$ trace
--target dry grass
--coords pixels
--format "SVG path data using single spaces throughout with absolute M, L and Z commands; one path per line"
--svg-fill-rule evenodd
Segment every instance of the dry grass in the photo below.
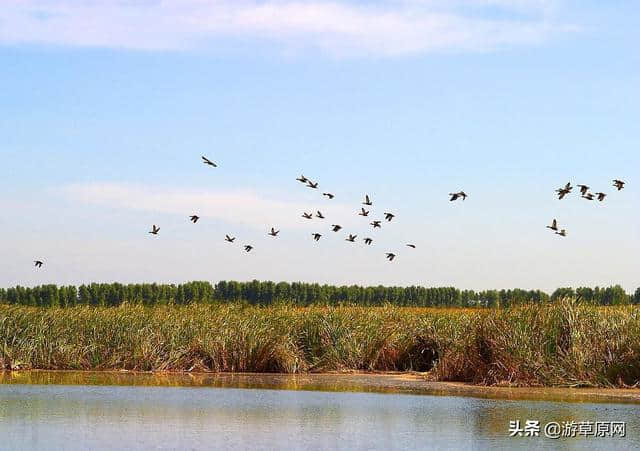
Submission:
M 484 384 L 600 386 L 631 386 L 640 382 L 640 307 L 593 307 L 578 305 L 574 300 L 563 300 L 549 305 L 493 310 L 381 307 L 256 307 L 195 305 L 182 307 L 146 307 L 125 305 L 115 308 L 82 307 L 42 309 L 27 307 L 0 306 L 0 369 L 31 368 L 48 369 L 249 372 L 310 372 L 364 370 L 379 371 L 430 371 L 429 376 L 435 380 L 462 381 Z

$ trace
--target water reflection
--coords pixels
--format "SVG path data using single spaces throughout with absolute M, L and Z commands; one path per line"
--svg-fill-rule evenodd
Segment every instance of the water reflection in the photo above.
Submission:
M 253 449 L 495 449 L 534 448 L 565 449 L 640 448 L 640 407 L 636 405 L 542 402 L 483 399 L 447 396 L 427 396 L 342 392 L 190 387 L 159 387 L 146 385 L 24 385 L 14 382 L 0 386 L 0 449 Z M 554 440 L 542 438 L 508 438 L 509 419 L 536 419 L 542 422 L 571 420 L 627 421 L 628 438 L 593 438 Z
M 48 371 L 26 371 L 22 372 L 0 372 L 0 384 L 82 385 L 151 386 L 174 387 L 204 387 L 344 392 L 395 393 L 421 394 L 440 396 L 467 396 L 491 399 L 535 400 L 542 401 L 640 403 L 640 390 L 606 389 L 528 388 L 482 387 L 461 384 L 429 382 L 417 374 L 274 374 L 192 373 L 154 373 L 108 372 Z

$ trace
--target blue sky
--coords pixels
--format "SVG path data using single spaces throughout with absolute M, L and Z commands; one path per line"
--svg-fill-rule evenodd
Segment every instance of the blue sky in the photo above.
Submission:
M 629 291 L 639 286 L 640 223 L 638 184 L 640 120 L 640 32 L 634 22 L 640 7 L 629 2 L 541 0 L 384 0 L 364 2 L 248 1 L 9 1 L 0 13 L 1 125 L 0 230 L 0 286 L 58 283 L 246 279 L 301 280 L 333 283 L 450 285 L 475 289 L 512 287 L 552 289 L 559 286 L 622 284 Z M 558 202 L 553 190 L 570 180 L 610 194 L 603 204 L 592 204 L 575 194 Z M 375 233 L 356 213 L 366 192 L 374 198 L 373 217 L 392 210 L 398 218 Z M 374 238 L 373 246 L 344 242 L 344 235 L 328 232 L 332 223 L 342 224 L 347 231 Z M 330 202 L 294 180 L 301 172 L 337 196 Z M 564 240 L 543 227 L 555 217 L 570 233 Z M 464 203 L 449 203 L 447 193 L 463 188 L 470 196 Z M 300 213 L 320 208 L 328 220 L 305 221 Z M 203 153 L 220 164 L 216 169 L 207 168 L 198 160 Z M 619 194 L 610 184 L 614 177 L 629 182 Z M 277 240 L 265 235 L 271 225 L 283 230 Z M 157 238 L 146 233 L 154 222 L 163 229 Z M 223 242 L 225 232 L 239 237 L 235 246 Z M 388 250 L 399 254 L 391 265 L 383 257 Z M 239 247 L 250 242 L 256 249 L 248 256 Z M 186 220 L 194 212 L 203 217 L 195 226 Z M 30 262 L 42 258 L 46 267 L 36 271 Z M 316 230 L 324 235 L 318 244 L 310 238 Z M 403 247 L 406 242 L 416 243 L 416 251 Z

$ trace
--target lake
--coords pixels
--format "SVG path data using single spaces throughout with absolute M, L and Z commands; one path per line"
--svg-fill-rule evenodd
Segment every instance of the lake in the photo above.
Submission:
M 397 383 L 383 384 L 384 378 L 339 376 L 311 377 L 252 375 L 230 376 L 155 376 L 88 373 L 22 373 L 24 375 L 0 377 L 0 449 L 60 449 L 75 450 L 98 449 L 349 449 L 569 449 L 640 449 L 640 405 L 635 403 L 566 402 L 549 399 L 499 399 L 417 393 L 414 388 L 388 388 L 413 379 L 396 378 Z M 626 422 L 626 437 L 584 437 L 552 439 L 544 437 L 544 424 L 569 422 Z M 538 420 L 541 426 L 540 437 L 509 437 L 509 420 Z

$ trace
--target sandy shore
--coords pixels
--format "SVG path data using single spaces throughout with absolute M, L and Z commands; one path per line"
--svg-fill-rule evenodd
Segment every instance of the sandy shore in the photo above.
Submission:
M 491 387 L 451 382 L 431 382 L 421 373 L 354 373 L 286 374 L 223 373 L 152 373 L 121 371 L 115 372 L 30 370 L 27 371 L 0 372 L 0 384 L 36 384 L 170 386 L 261 389 L 303 390 L 350 392 L 401 393 L 438 396 L 460 396 L 496 399 L 531 400 L 567 402 L 640 403 L 640 389 L 565 388 L 557 387 Z

